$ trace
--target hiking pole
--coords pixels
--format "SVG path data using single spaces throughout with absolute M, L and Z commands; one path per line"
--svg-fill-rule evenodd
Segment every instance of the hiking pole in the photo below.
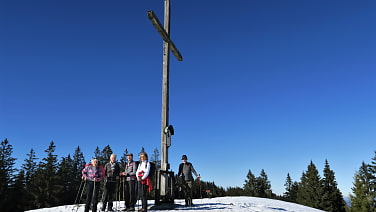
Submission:
M 77 204 L 77 200 L 79 195 L 82 188 L 82 185 L 84 180 L 81 180 L 79 188 L 77 192 L 76 198 L 75 199 L 74 204 Z
M 124 177 L 123 180 L 123 189 L 122 187 L 123 195 L 123 199 L 125 202 L 126 197 L 125 196 L 125 187 L 126 181 L 126 177 Z
M 200 199 L 202 199 L 202 195 L 201 182 L 201 177 L 199 173 L 198 177 L 199 175 L 198 181 L 199 185 Z
M 91 203 L 92 207 L 92 211 L 94 207 L 94 201 L 95 203 L 94 199 L 95 200 L 94 196 L 95 197 L 96 183 L 96 179 L 95 177 L 93 182 L 94 184 L 93 188 L 94 187 L 93 189 Z
M 86 184 L 86 180 L 83 180 L 81 181 L 80 188 L 82 184 L 82 181 L 84 182 L 83 186 L 81 191 L 80 197 L 77 201 L 79 201 L 83 198 L 82 197 Z M 75 204 L 76 208 L 76 212 L 78 211 L 79 207 L 79 206 L 78 202 L 76 203 Z M 79 188 L 78 195 L 80 193 L 79 191 L 81 190 Z M 71 210 L 74 211 L 74 208 Z M 78 196 L 75 198 L 77 199 Z
M 104 210 L 105 206 L 105 202 L 104 202 L 106 197 L 105 197 L 105 192 L 107 195 L 106 196 L 109 195 L 107 193 L 109 192 L 106 190 L 107 180 L 106 178 L 105 181 L 103 189 L 102 198 L 101 197 L 102 207 Z

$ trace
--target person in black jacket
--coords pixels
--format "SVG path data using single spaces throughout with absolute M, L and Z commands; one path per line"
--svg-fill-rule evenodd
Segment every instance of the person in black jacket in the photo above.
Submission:
M 108 162 L 105 166 L 104 171 L 105 169 L 105 186 L 103 194 L 103 205 L 101 209 L 103 211 L 105 211 L 108 202 L 108 211 L 113 211 L 113 201 L 115 196 L 116 196 L 115 192 L 117 183 L 119 179 L 120 171 L 120 167 L 117 161 L 116 160 L 116 154 L 112 154 L 110 157 L 110 162 Z
M 200 178 L 200 177 L 195 170 L 192 164 L 193 163 L 187 162 L 188 159 L 186 155 L 183 155 L 181 161 L 182 159 L 182 163 L 179 165 L 178 178 L 181 174 L 182 175 L 181 179 L 182 178 L 185 189 L 185 205 L 188 206 L 193 205 L 192 200 L 192 181 L 194 181 L 194 179 L 192 173 L 197 177 L 195 178 Z

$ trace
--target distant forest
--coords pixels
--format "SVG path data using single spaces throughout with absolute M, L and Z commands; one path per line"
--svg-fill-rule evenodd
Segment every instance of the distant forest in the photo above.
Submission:
M 79 203 L 84 203 L 84 195 L 80 198 L 79 189 L 82 185 L 81 172 L 86 162 L 79 146 L 75 149 L 74 153 L 60 158 L 55 153 L 56 146 L 52 140 L 45 152 L 46 156 L 41 159 L 37 157 L 35 151 L 31 149 L 19 170 L 15 168 L 16 158 L 12 157 L 13 148 L 8 139 L 4 139 L 0 146 L 0 207 L 2 212 L 15 211 L 22 211 L 34 209 Z M 263 168 L 259 176 L 255 176 L 250 169 L 246 174 L 243 187 L 231 187 L 225 188 L 218 186 L 213 182 L 200 181 L 196 179 L 193 184 L 193 199 L 229 196 L 250 196 L 277 199 L 296 203 L 331 212 L 353 211 L 358 212 L 376 212 L 376 150 L 375 155 L 370 164 L 363 162 L 354 176 L 350 205 L 346 204 L 342 194 L 338 188 L 334 172 L 326 159 L 322 178 L 312 160 L 302 175 L 299 181 L 293 181 L 288 172 L 285 182 L 285 192 L 282 196 L 274 194 L 266 173 Z M 108 162 L 113 151 L 108 144 L 102 150 L 98 147 L 94 150 L 94 155 L 102 165 Z M 159 152 L 156 147 L 148 158 L 160 168 Z M 176 187 L 175 191 L 176 199 L 180 199 L 184 196 L 179 189 L 179 179 L 175 176 Z M 119 161 L 123 171 L 126 158 L 127 150 L 125 150 Z M 123 200 L 122 192 L 118 192 L 117 200 Z M 122 178 L 118 185 L 118 191 L 122 191 Z M 155 199 L 153 190 L 149 195 L 148 199 Z M 145 151 L 142 146 L 140 153 Z

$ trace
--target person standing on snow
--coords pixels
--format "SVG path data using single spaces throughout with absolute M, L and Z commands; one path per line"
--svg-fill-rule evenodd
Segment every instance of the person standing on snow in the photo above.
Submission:
M 120 167 L 117 161 L 116 160 L 116 154 L 112 154 L 110 157 L 110 162 L 107 163 L 104 168 L 105 173 L 104 180 L 105 178 L 105 183 L 103 195 L 103 204 L 101 210 L 105 211 L 108 201 L 108 211 L 113 211 L 113 201 L 115 196 L 116 196 L 115 192 L 117 183 L 119 180 L 120 171 Z
M 141 152 L 140 157 L 141 163 L 140 163 L 136 172 L 137 179 L 138 183 L 138 191 L 142 201 L 142 209 L 138 211 L 146 212 L 147 210 L 147 192 L 151 192 L 152 188 L 151 180 L 149 176 L 150 170 L 150 164 L 148 161 L 148 157 L 147 153 Z
M 100 186 L 100 181 L 103 179 L 104 171 L 103 167 L 98 165 L 98 161 L 95 157 L 91 161 L 91 163 L 82 170 L 82 179 L 86 181 L 86 187 L 87 195 L 85 207 L 85 212 L 89 212 L 90 206 L 92 203 L 92 212 L 96 212 L 97 209 L 98 197 Z
M 133 155 L 134 154 L 130 153 L 126 155 L 128 160 L 125 166 L 125 172 L 121 173 L 125 178 L 125 202 L 126 210 L 129 211 L 135 211 L 135 205 L 137 201 L 136 196 L 136 192 L 137 180 L 136 173 L 138 166 L 138 162 L 134 161 L 133 160 Z
M 192 182 L 194 181 L 192 173 L 197 177 L 195 178 L 200 178 L 200 177 L 195 170 L 192 164 L 193 163 L 187 162 L 188 159 L 186 155 L 183 155 L 181 161 L 182 159 L 182 163 L 179 165 L 178 178 L 181 174 L 182 176 L 182 178 L 185 189 L 185 205 L 188 206 L 189 206 L 193 205 L 192 200 Z

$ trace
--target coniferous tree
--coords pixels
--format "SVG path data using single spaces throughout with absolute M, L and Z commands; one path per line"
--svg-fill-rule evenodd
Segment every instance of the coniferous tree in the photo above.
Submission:
M 124 170 L 125 169 L 125 165 L 128 161 L 127 154 L 128 156 L 128 151 L 126 147 L 125 151 L 124 151 L 122 156 L 120 160 L 120 166 L 121 170 Z
M 142 147 L 140 152 L 139 152 L 138 156 L 142 153 L 146 152 L 145 151 L 144 147 Z M 139 159 L 139 158 L 138 157 L 138 159 Z
M 85 159 L 83 154 L 79 146 L 75 149 L 75 151 L 73 155 L 73 167 L 74 171 L 73 180 L 74 183 L 77 187 L 80 183 L 82 174 L 81 175 L 82 170 L 85 166 Z
M 256 195 L 257 197 L 270 198 L 273 196 L 271 189 L 271 185 L 267 175 L 264 170 L 265 169 L 262 169 L 259 177 L 256 178 Z
M 250 196 L 255 196 L 256 194 L 256 178 L 253 173 L 252 173 L 250 169 L 249 170 L 246 177 L 247 177 L 247 180 L 245 180 L 244 189 L 245 195 Z
M 284 194 L 283 199 L 287 201 L 294 202 L 296 202 L 297 195 L 298 189 L 298 182 L 294 182 L 288 172 L 287 177 L 284 186 L 285 186 L 286 192 Z
M 12 210 L 9 211 L 22 212 L 20 211 L 25 211 L 27 208 L 27 204 L 28 202 L 25 181 L 26 183 L 25 175 L 25 171 L 21 169 L 17 175 L 15 177 L 14 182 L 12 186 L 11 192 L 9 195 L 11 199 L 8 203 L 8 207 Z
M 297 201 L 297 203 L 311 207 L 320 209 L 321 200 L 322 192 L 321 180 L 317 169 L 311 160 L 310 166 L 309 164 L 308 169 L 308 170 L 302 174 L 301 181 L 299 185 Z
M 77 194 L 82 192 L 84 182 L 81 177 L 82 177 L 82 170 L 85 166 L 85 159 L 83 154 L 79 146 L 75 149 L 75 151 L 73 155 L 73 167 L 74 173 L 72 181 L 75 188 L 75 201 L 76 201 L 78 201 L 74 203 L 82 202 Z M 77 200 L 76 199 L 77 196 Z
M 226 190 L 226 191 L 225 195 L 228 196 L 243 196 L 244 194 L 244 189 L 240 187 L 228 187 Z
M 153 152 L 153 154 L 150 160 L 151 162 L 155 163 L 156 167 L 157 170 L 161 168 L 161 161 L 159 157 L 160 156 L 159 152 L 157 148 L 155 148 Z
M 1 142 L 0 147 L 0 208 L 4 211 L 12 211 L 12 208 L 10 208 L 8 203 L 11 201 L 10 195 L 11 191 L 11 184 L 13 183 L 14 175 L 14 174 L 16 170 L 14 167 L 15 161 L 17 159 L 12 157 L 13 149 L 12 145 L 11 145 L 7 139 L 5 139 Z
M 354 187 L 352 188 L 353 194 L 354 195 L 350 195 L 351 203 L 351 211 L 358 212 L 372 212 L 376 211 L 374 205 L 373 207 L 374 201 L 370 185 L 370 182 L 372 178 L 372 173 L 370 172 L 369 165 L 362 161 L 362 165 L 357 172 L 354 177 L 354 181 L 353 183 Z
M 98 165 L 102 165 L 104 161 L 102 156 L 102 152 L 98 146 L 97 146 L 94 152 L 94 159 L 95 157 L 98 161 Z M 87 162 L 90 163 L 90 162 L 91 161 Z
M 371 164 L 369 164 L 369 170 L 371 175 L 370 184 L 370 189 L 371 197 L 369 198 L 373 199 L 373 205 L 372 203 L 373 209 L 375 212 L 376 210 L 376 152 L 375 150 L 375 155 L 372 159 Z
M 111 154 L 113 154 L 113 152 L 110 146 L 111 145 L 108 145 L 104 147 L 101 154 L 102 158 L 100 159 L 103 160 L 99 163 L 103 166 L 107 163 L 109 162 Z
M 321 202 L 321 209 L 322 209 L 329 212 L 345 212 L 345 203 L 342 194 L 338 188 L 337 183 L 335 179 L 335 173 L 330 168 L 328 161 L 326 159 L 325 163 L 325 167 L 323 173 L 324 176 L 322 180 L 323 192 Z
M 37 161 L 35 160 L 40 159 L 36 157 L 36 155 L 34 149 L 31 149 L 29 153 L 25 155 L 29 156 L 24 160 L 25 163 L 21 166 L 24 171 L 25 179 L 25 188 L 24 195 L 25 199 L 23 203 L 23 209 L 26 210 L 32 209 L 35 207 L 34 203 L 36 202 L 35 197 L 32 192 L 33 188 L 32 182 L 35 177 L 36 170 L 38 169 Z
M 29 153 L 27 154 L 28 158 L 24 160 L 25 162 L 26 163 L 22 165 L 22 167 L 25 171 L 25 181 L 26 187 L 30 182 L 34 175 L 37 168 L 37 164 L 36 160 L 39 159 L 36 157 L 34 149 L 31 149 Z
M 62 185 L 63 186 L 62 195 L 61 195 L 59 204 L 67 205 L 68 204 L 73 204 L 74 202 L 76 187 L 76 185 L 74 181 L 76 172 L 74 165 L 74 161 L 71 157 L 69 153 L 67 157 L 63 157 L 60 163 L 59 164 L 59 168 L 57 172 L 58 177 L 59 175 L 60 181 L 60 185 Z
M 31 192 L 34 198 L 34 206 L 37 208 L 42 208 L 55 206 L 61 201 L 60 198 L 62 187 L 59 183 L 60 181 L 58 174 L 57 176 L 58 164 L 57 155 L 54 154 L 56 146 L 52 140 L 49 146 L 45 151 L 47 153 L 47 157 L 43 158 L 38 167 L 36 171 L 35 176 L 30 183 L 32 187 Z

